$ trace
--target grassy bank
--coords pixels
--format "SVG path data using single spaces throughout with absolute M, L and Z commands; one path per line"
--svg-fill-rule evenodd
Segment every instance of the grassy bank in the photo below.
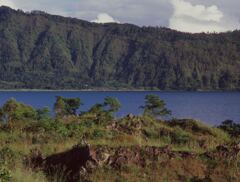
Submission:
M 57 112 L 55 117 L 51 117 L 45 108 L 37 111 L 31 107 L 15 101 L 11 101 L 4 105 L 1 110 L 1 115 L 2 121 L 0 125 L 0 181 L 5 182 L 12 181 L 17 182 L 78 181 L 237 181 L 240 179 L 238 150 L 239 134 L 237 131 L 233 132 L 233 123 L 229 122 L 224 124 L 219 128 L 206 125 L 200 122 L 193 120 L 181 120 L 175 119 L 168 121 L 157 119 L 150 115 L 136 116 L 130 114 L 122 118 L 115 118 L 105 110 L 101 110 L 95 106 L 88 112 L 77 114 L 67 114 L 63 115 Z M 71 173 L 71 162 L 78 167 L 80 167 L 78 173 Z M 85 159 L 81 151 L 87 147 L 89 158 Z M 82 165 L 76 161 L 76 157 L 86 162 Z M 77 144 L 79 152 L 74 152 Z M 76 174 L 76 178 L 72 177 Z

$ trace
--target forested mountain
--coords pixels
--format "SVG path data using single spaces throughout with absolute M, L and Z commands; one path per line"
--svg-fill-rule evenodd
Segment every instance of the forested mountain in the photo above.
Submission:
M 0 89 L 7 89 L 23 88 L 30 89 L 77 89 L 100 88 L 157 88 L 163 90 L 185 90 L 189 89 L 194 90 L 200 89 L 205 90 L 215 90 L 219 89 L 230 90 L 240 90 L 240 31 L 236 31 L 217 34 L 208 34 L 204 33 L 198 34 L 183 33 L 165 28 L 142 27 L 126 24 L 97 24 L 72 18 L 65 18 L 60 16 L 50 15 L 43 12 L 37 11 L 26 13 L 20 10 L 16 11 L 6 7 L 0 7 Z

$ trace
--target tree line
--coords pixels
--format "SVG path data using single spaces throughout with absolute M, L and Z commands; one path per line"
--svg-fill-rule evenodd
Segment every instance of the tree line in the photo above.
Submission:
M 53 117 L 49 108 L 45 107 L 38 109 L 36 109 L 31 106 L 17 101 L 13 98 L 11 98 L 3 104 L 0 108 L 0 126 L 7 126 L 10 130 L 18 128 L 19 129 L 26 124 L 33 123 L 41 123 L 44 127 L 48 129 L 50 128 L 54 130 L 61 128 L 61 123 L 67 121 L 69 117 L 76 117 L 80 119 L 85 120 L 90 124 L 89 121 L 92 121 L 92 124 L 96 124 L 99 125 L 104 124 L 109 124 L 115 120 L 115 113 L 118 112 L 121 107 L 121 103 L 117 98 L 111 97 L 106 97 L 102 103 L 97 103 L 91 107 L 88 111 L 81 111 L 79 106 L 83 105 L 80 98 L 65 98 L 61 96 L 57 96 L 54 105 L 53 109 L 55 113 Z M 145 96 L 145 101 L 144 105 L 140 106 L 143 111 L 142 116 L 157 121 L 156 119 L 164 119 L 165 116 L 169 116 L 173 113 L 166 107 L 166 103 L 157 95 L 153 94 L 149 94 Z M 240 134 L 240 124 L 231 120 L 224 121 L 217 127 L 223 130 L 231 136 L 234 137 L 238 137 Z M 131 114 L 128 116 L 131 121 Z
M 0 121 L 5 124 L 9 125 L 11 127 L 16 124 L 20 122 L 45 121 L 51 121 L 53 120 L 58 121 L 66 118 L 70 116 L 83 116 L 91 114 L 95 116 L 95 118 L 104 120 L 108 122 L 114 119 L 114 114 L 119 111 L 121 107 L 121 103 L 117 98 L 111 97 L 106 97 L 103 103 L 98 103 L 94 105 L 87 111 L 83 112 L 79 112 L 79 107 L 83 104 L 80 98 L 65 98 L 61 96 L 57 96 L 54 105 L 54 109 L 55 115 L 53 119 L 50 112 L 48 107 L 38 109 L 34 109 L 33 107 L 17 101 L 13 98 L 9 99 L 0 109 Z M 143 109 L 143 115 L 150 117 L 162 117 L 171 114 L 171 111 L 167 109 L 164 101 L 160 99 L 157 95 L 150 94 L 145 96 L 145 105 L 139 107 Z

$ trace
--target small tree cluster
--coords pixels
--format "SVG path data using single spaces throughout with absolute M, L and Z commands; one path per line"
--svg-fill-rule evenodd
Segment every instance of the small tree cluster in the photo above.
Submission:
M 57 96 L 56 101 L 54 105 L 54 108 L 56 116 L 62 118 L 60 117 L 71 115 L 76 115 L 77 113 L 77 111 L 82 103 L 81 102 L 80 98 L 66 98 L 59 96 Z
M 28 121 L 40 121 L 43 123 L 51 123 L 48 121 L 52 121 L 52 118 L 50 114 L 49 108 L 46 107 L 38 109 L 34 109 L 34 108 L 25 104 L 18 102 L 14 99 L 9 99 L 0 109 L 0 121 L 10 126 L 11 129 L 14 126 L 20 126 L 24 123 Z M 93 114 L 98 122 L 98 123 L 103 122 L 108 122 L 114 119 L 114 114 L 121 108 L 121 104 L 117 98 L 110 97 L 106 97 L 103 103 L 98 103 L 91 107 L 87 113 L 89 114 Z M 56 115 L 56 119 L 60 119 L 66 116 L 72 116 L 77 115 L 77 112 L 81 104 L 82 104 L 80 98 L 65 98 L 60 96 L 56 96 L 56 101 L 54 105 L 54 110 Z M 160 117 L 170 115 L 171 111 L 167 109 L 164 101 L 160 99 L 158 95 L 149 94 L 151 95 L 146 95 L 145 100 L 145 105 L 140 107 L 145 110 L 144 111 L 143 115 L 153 117 Z M 15 123 L 20 123 L 20 125 L 18 124 Z
M 37 114 L 36 110 L 32 107 L 16 101 L 15 99 L 11 98 L 0 108 L 0 121 L 4 122 L 4 123 L 8 124 L 12 127 L 14 124 L 15 123 L 21 121 L 21 122 L 24 121 L 36 120 L 37 118 Z
M 117 98 L 110 97 L 106 97 L 103 103 L 101 104 L 96 104 L 87 112 L 92 113 L 94 113 L 98 119 L 100 119 L 102 118 L 110 120 L 113 119 L 114 115 L 114 113 L 118 111 L 120 109 L 121 105 L 121 104 Z
M 145 105 L 140 107 L 140 108 L 144 109 L 144 116 L 159 117 L 165 116 L 167 115 L 171 115 L 171 111 L 166 108 L 166 105 L 164 101 L 160 99 L 161 98 L 157 95 L 151 94 L 147 95 L 146 94 L 145 101 Z

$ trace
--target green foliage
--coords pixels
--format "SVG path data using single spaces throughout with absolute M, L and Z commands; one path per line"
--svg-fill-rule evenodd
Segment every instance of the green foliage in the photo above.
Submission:
M 148 138 L 155 139 L 159 139 L 160 138 L 160 134 L 159 131 L 154 128 L 148 127 L 143 130 L 144 135 Z
M 58 96 L 56 99 L 56 101 L 54 105 L 54 110 L 57 118 L 58 117 L 62 117 L 66 114 L 65 105 L 64 99 L 62 97 Z
M 217 127 L 223 130 L 233 137 L 239 137 L 240 135 L 240 124 L 233 122 L 235 121 L 229 120 L 225 120 L 227 121 L 222 122 L 222 124 Z
M 207 90 L 211 89 L 240 90 L 240 70 L 239 52 L 240 30 L 217 34 L 216 33 L 210 34 L 203 33 L 199 34 L 192 34 L 179 32 L 165 28 L 151 27 L 139 27 L 132 25 L 109 24 L 105 25 L 99 25 L 80 20 L 49 15 L 45 13 L 34 13 L 26 14 L 20 11 L 16 11 L 5 7 L 1 7 L 0 12 L 0 39 L 1 43 L 0 48 L 0 88 L 5 89 L 27 88 L 31 89 L 35 88 L 40 89 L 86 89 L 99 87 L 116 89 L 121 88 L 146 88 L 151 89 L 155 88 L 163 90 Z
M 0 151 L 0 161 L 8 161 L 9 163 L 13 162 L 16 157 L 16 155 L 14 151 L 8 147 L 6 146 L 7 147 L 3 147 Z
M 16 160 L 16 156 L 14 152 L 8 147 L 3 147 L 0 151 L 0 182 L 10 182 L 12 178 L 12 176 L 11 172 L 9 168 L 10 167 L 14 166 L 14 161 Z
M 89 109 L 88 113 L 91 113 L 96 115 L 97 122 L 102 122 L 103 120 L 108 121 L 112 120 L 114 117 L 114 113 L 118 111 L 120 109 L 121 105 L 121 104 L 117 98 L 110 97 L 106 97 L 103 104 L 96 104 Z
M 69 135 L 69 131 L 66 127 L 66 126 L 59 123 L 54 125 L 55 131 L 57 133 L 61 135 L 61 136 L 65 136 L 65 137 Z
M 89 111 L 90 113 L 94 113 L 98 114 L 104 112 L 103 105 L 101 104 L 96 104 L 90 108 Z
M 1 121 L 6 122 L 10 124 L 13 122 L 21 121 L 22 123 L 23 121 L 36 120 L 37 118 L 37 113 L 32 107 L 16 101 L 17 100 L 13 99 L 14 98 L 10 99 L 4 104 L 0 110 L 1 110 L 0 119 Z
M 64 98 L 65 107 L 66 111 L 69 115 L 76 115 L 76 112 L 79 108 L 82 103 L 81 104 L 80 98 Z
M 6 166 L 5 162 L 1 162 L 0 160 L 0 182 L 10 182 L 12 178 L 11 173 L 11 172 Z
M 102 137 L 106 136 L 106 131 L 99 129 L 95 129 L 93 132 L 93 137 L 96 138 L 104 138 Z
M 44 130 L 51 133 L 55 133 L 59 134 L 59 135 L 64 137 L 69 135 L 69 131 L 66 125 L 61 122 L 55 121 L 50 121 L 46 120 L 40 123 L 40 127 L 44 128 Z
M 10 181 L 19 182 L 48 182 L 47 178 L 46 177 L 42 171 L 38 171 L 31 169 L 27 169 L 25 168 L 27 167 L 19 165 L 21 166 L 17 166 L 15 170 L 12 173 L 12 180 Z
M 193 134 L 200 136 L 208 136 L 208 142 L 213 144 L 214 142 L 214 138 L 218 139 L 217 143 L 221 142 L 222 144 L 230 141 L 230 138 L 228 134 L 222 130 L 218 128 L 209 126 L 208 125 L 198 121 L 190 119 L 174 119 L 169 122 L 167 122 L 167 125 L 171 127 L 176 127 Z
M 191 135 L 187 132 L 183 130 L 179 127 L 176 127 L 174 130 L 172 137 L 172 141 L 177 144 L 185 144 L 191 139 Z
M 2 120 L 19 121 L 13 122 L 13 126 L 17 126 L 20 121 L 27 119 L 28 123 L 22 126 L 21 130 L 17 127 L 13 127 L 12 131 L 6 130 L 6 124 L 0 124 L 0 182 L 22 181 L 26 182 L 45 181 L 66 181 L 65 166 L 59 169 L 56 173 L 46 176 L 45 162 L 42 163 L 42 159 L 47 162 L 46 157 L 56 153 L 53 162 L 69 160 L 73 156 L 70 156 L 69 149 L 77 143 L 81 146 L 86 146 L 86 142 L 89 143 L 91 156 L 97 160 L 98 165 L 96 165 L 89 160 L 86 165 L 86 173 L 81 170 L 81 177 L 87 177 L 79 180 L 96 181 L 179 181 L 193 181 L 213 179 L 213 181 L 237 181 L 239 178 L 238 169 L 239 171 L 239 157 L 235 154 L 239 145 L 234 145 L 238 139 L 239 125 L 231 121 L 225 121 L 218 128 L 206 125 L 192 119 L 165 121 L 161 121 L 149 115 L 143 117 L 130 114 L 125 117 L 112 119 L 113 113 L 119 109 L 120 103 L 116 99 L 107 97 L 103 103 L 94 105 L 89 111 L 81 115 L 74 115 L 73 112 L 78 106 L 78 100 L 73 99 L 70 101 L 63 98 L 59 98 L 64 105 L 63 112 L 69 113 L 69 117 L 57 118 L 51 117 L 48 108 L 44 108 L 35 110 L 31 107 L 12 99 L 6 102 L 0 110 L 0 115 Z M 156 107 L 166 106 L 157 96 L 147 96 L 146 105 L 150 110 Z M 79 155 L 82 153 L 77 150 L 72 155 Z M 69 111 L 65 108 L 67 103 L 70 107 L 68 109 L 72 107 Z M 35 162 L 41 166 L 34 166 Z M 230 138 L 226 132 L 232 136 Z M 78 140 L 82 140 L 81 144 Z M 66 151 L 66 157 L 64 151 Z
M 214 130 L 213 132 L 212 128 L 205 124 L 199 122 L 195 120 L 189 119 L 184 119 L 180 120 L 178 119 L 174 119 L 169 122 L 168 123 L 169 126 L 174 127 L 179 127 L 184 130 L 200 134 L 205 135 L 215 135 Z
M 49 121 L 51 119 L 50 112 L 49 108 L 47 107 L 43 107 L 45 108 L 39 109 L 36 110 L 37 114 L 37 120 L 40 121 Z
M 107 112 L 114 113 L 112 112 L 116 112 L 120 109 L 121 105 L 118 99 L 116 98 L 110 97 L 106 97 L 104 101 L 104 106 L 108 108 Z
M 81 104 L 80 98 L 64 98 L 60 96 L 57 96 L 55 104 L 54 103 L 54 108 L 56 116 L 61 118 L 62 117 L 68 115 L 76 115 L 76 113 L 82 103 Z
M 150 94 L 148 95 L 146 95 L 145 100 L 145 106 L 141 106 L 142 109 L 144 109 L 144 115 L 149 116 L 156 117 L 170 115 L 171 113 L 172 112 L 165 107 L 166 105 L 164 101 L 160 99 L 160 97 L 156 95 Z

